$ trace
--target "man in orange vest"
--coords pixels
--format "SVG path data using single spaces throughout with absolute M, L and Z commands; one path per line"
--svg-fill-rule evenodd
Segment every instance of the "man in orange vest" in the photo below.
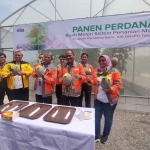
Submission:
M 54 88 L 56 81 L 57 75 L 57 71 L 55 67 L 51 64 L 51 62 L 53 58 L 51 53 L 45 53 L 44 56 L 44 64 L 40 64 L 44 67 L 44 74 L 40 75 L 36 73 L 35 68 L 32 74 L 32 77 L 35 78 L 36 78 L 34 87 L 36 96 L 36 102 L 52 104 L 52 96 L 54 89 Z
M 74 60 L 75 58 L 74 52 L 71 50 L 67 50 L 65 54 L 66 54 L 66 59 L 67 63 L 62 66 L 59 72 L 59 76 L 58 74 L 59 79 L 59 83 L 62 83 L 62 90 L 61 105 L 65 105 L 78 106 L 79 97 L 81 94 L 82 87 L 82 83 L 87 80 L 86 76 L 83 69 L 83 66 L 79 63 Z M 69 85 L 65 85 L 65 83 L 63 83 L 63 75 L 67 73 L 69 73 L 71 75 L 72 79 L 71 83 Z M 88 81 L 91 82 L 93 81 Z

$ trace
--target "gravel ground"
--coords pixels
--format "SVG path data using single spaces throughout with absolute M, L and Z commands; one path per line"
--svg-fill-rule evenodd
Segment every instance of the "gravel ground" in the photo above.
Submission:
M 107 144 L 100 144 L 102 143 L 95 144 L 95 150 L 150 150 L 150 113 L 149 115 L 145 114 L 141 114 L 133 112 L 127 112 L 119 110 L 116 110 L 114 116 L 114 120 L 112 128 L 111 133 L 107 142 L 105 143 Z M 103 127 L 103 119 L 102 121 L 102 129 Z

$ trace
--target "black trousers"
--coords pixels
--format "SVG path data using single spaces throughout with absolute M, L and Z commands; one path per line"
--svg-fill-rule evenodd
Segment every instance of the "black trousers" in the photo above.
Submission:
M 52 104 L 52 96 L 44 97 L 41 95 L 37 95 L 36 93 L 36 102 L 43 103 Z
M 83 96 L 85 96 L 85 107 L 86 107 L 90 108 L 91 106 L 91 93 L 92 87 L 87 84 L 82 84 L 82 90 L 81 94 L 79 98 L 78 106 L 81 107 L 82 107 Z
M 64 105 L 71 106 L 69 105 L 74 106 L 78 106 L 79 97 L 71 97 L 63 95 L 62 94 L 60 105 Z
M 7 88 L 0 88 L 0 105 L 3 105 L 4 99 L 5 94 L 7 94 L 9 100 L 10 100 L 9 97 L 9 89 Z
M 10 101 L 14 100 L 18 100 L 29 101 L 29 88 L 19 88 L 21 89 L 17 89 L 9 90 L 9 93 Z
M 56 86 L 55 91 L 57 100 L 57 104 L 60 104 L 61 100 L 62 92 L 62 85 L 60 85 L 56 84 Z

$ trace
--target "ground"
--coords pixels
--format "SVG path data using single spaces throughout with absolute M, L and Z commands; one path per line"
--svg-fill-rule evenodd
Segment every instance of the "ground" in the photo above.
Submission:
M 114 120 L 112 130 L 108 140 L 106 144 L 96 144 L 95 147 L 96 150 L 150 150 L 150 115 L 135 113 L 131 112 L 127 112 L 118 110 L 116 110 L 114 116 Z

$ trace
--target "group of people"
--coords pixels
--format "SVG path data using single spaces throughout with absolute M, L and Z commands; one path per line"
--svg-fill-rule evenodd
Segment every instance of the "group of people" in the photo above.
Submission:
M 67 50 L 65 54 L 60 56 L 60 64 L 56 67 L 51 64 L 53 57 L 51 53 L 44 53 L 39 56 L 42 61 L 40 65 L 44 67 L 44 73 L 39 75 L 36 71 L 36 68 L 32 68 L 29 63 L 22 60 L 23 56 L 22 51 L 16 50 L 14 53 L 14 61 L 6 63 L 6 56 L 4 53 L 0 53 L 0 105 L 2 105 L 5 93 L 7 94 L 9 101 L 14 100 L 20 100 L 29 101 L 29 75 L 35 78 L 34 88 L 35 92 L 36 102 L 52 104 L 52 96 L 55 88 L 57 100 L 57 104 L 61 105 L 74 106 L 82 107 L 83 95 L 85 96 L 85 107 L 91 107 L 91 96 L 92 86 L 94 86 L 94 97 L 95 119 L 95 141 L 105 143 L 109 136 L 112 124 L 114 111 L 116 107 L 119 96 L 119 92 L 122 87 L 122 85 L 120 73 L 117 69 L 113 68 L 113 70 L 110 74 L 111 78 L 111 86 L 107 89 L 102 89 L 101 84 L 101 77 L 97 77 L 97 72 L 101 73 L 105 71 L 108 66 L 112 66 L 110 58 L 106 55 L 100 56 L 98 60 L 99 65 L 95 70 L 88 62 L 88 54 L 84 52 L 81 56 L 81 63 L 75 61 L 75 56 L 73 50 Z M 67 85 L 63 82 L 63 75 L 68 72 L 72 78 L 71 84 Z M 14 65 L 15 64 L 20 65 L 20 70 L 17 75 L 13 74 L 9 67 Z M 102 115 L 104 113 L 105 121 L 104 130 L 102 136 L 100 134 L 100 123 Z M 87 68 L 90 70 L 90 74 L 86 74 L 85 71 Z

